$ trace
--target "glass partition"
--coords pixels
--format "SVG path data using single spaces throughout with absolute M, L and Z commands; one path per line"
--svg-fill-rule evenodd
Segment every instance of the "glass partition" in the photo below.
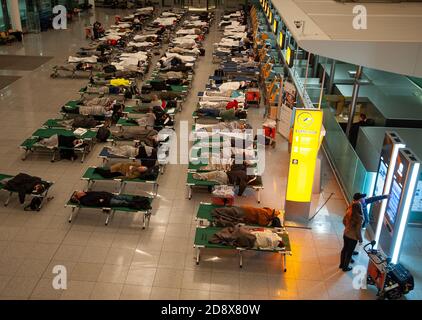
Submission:
M 353 148 L 350 144 L 343 130 L 336 120 L 335 116 L 329 108 L 327 103 L 322 103 L 322 109 L 324 113 L 323 124 L 327 132 L 323 142 L 326 152 L 332 163 L 337 176 L 348 200 L 351 201 L 353 194 L 357 192 L 368 192 L 371 188 L 373 177 L 369 175 L 360 159 Z

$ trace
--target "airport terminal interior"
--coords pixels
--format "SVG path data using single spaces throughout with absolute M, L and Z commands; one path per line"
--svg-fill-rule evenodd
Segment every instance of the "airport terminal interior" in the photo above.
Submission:
M 154 1 L 0 0 L 0 300 L 35 300 L 331 300 L 422 299 L 422 172 L 419 168 L 422 147 L 422 2 L 354 2 L 327 0 L 164 0 Z M 388 195 L 370 204 L 371 196 Z

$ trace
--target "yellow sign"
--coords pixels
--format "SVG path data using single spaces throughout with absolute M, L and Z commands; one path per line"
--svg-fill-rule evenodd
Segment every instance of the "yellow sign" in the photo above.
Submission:
M 286 50 L 286 63 L 289 67 L 291 66 L 292 58 L 292 51 L 289 45 Z
M 291 152 L 287 187 L 286 200 L 300 202 L 310 202 L 311 200 L 314 177 L 315 168 L 317 156 L 321 140 L 321 133 L 323 114 L 322 110 L 310 109 L 296 109 L 295 114 Z
M 277 30 L 277 20 L 274 20 L 273 26 L 273 30 L 275 34 Z
M 284 32 L 280 31 L 279 38 L 279 45 L 281 49 L 284 49 L 284 40 L 283 33 Z
M 271 24 L 273 14 L 271 10 L 270 9 L 269 16 L 269 21 Z

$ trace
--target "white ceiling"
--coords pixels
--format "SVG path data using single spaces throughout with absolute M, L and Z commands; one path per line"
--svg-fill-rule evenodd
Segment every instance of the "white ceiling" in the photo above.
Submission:
M 400 3 L 390 4 L 382 3 L 364 4 L 368 12 L 366 30 L 354 30 L 352 22 L 354 17 L 353 8 L 358 3 L 349 3 L 345 4 L 329 0 L 273 0 L 274 5 L 301 47 L 311 52 L 339 60 L 377 69 L 414 76 L 422 77 L 422 3 Z M 296 19 L 305 21 L 304 33 L 293 24 Z

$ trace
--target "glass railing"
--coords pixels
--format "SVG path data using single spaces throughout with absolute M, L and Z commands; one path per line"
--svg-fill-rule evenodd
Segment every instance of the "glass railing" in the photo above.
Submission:
M 372 177 L 369 175 L 360 159 L 353 148 L 350 144 L 344 132 L 337 121 L 334 114 L 331 111 L 327 103 L 323 101 L 322 105 L 322 109 L 324 113 L 323 123 L 326 131 L 326 135 L 323 141 L 324 148 L 332 164 L 344 192 L 348 200 L 351 201 L 353 194 L 357 192 L 366 192 L 370 191 Z

